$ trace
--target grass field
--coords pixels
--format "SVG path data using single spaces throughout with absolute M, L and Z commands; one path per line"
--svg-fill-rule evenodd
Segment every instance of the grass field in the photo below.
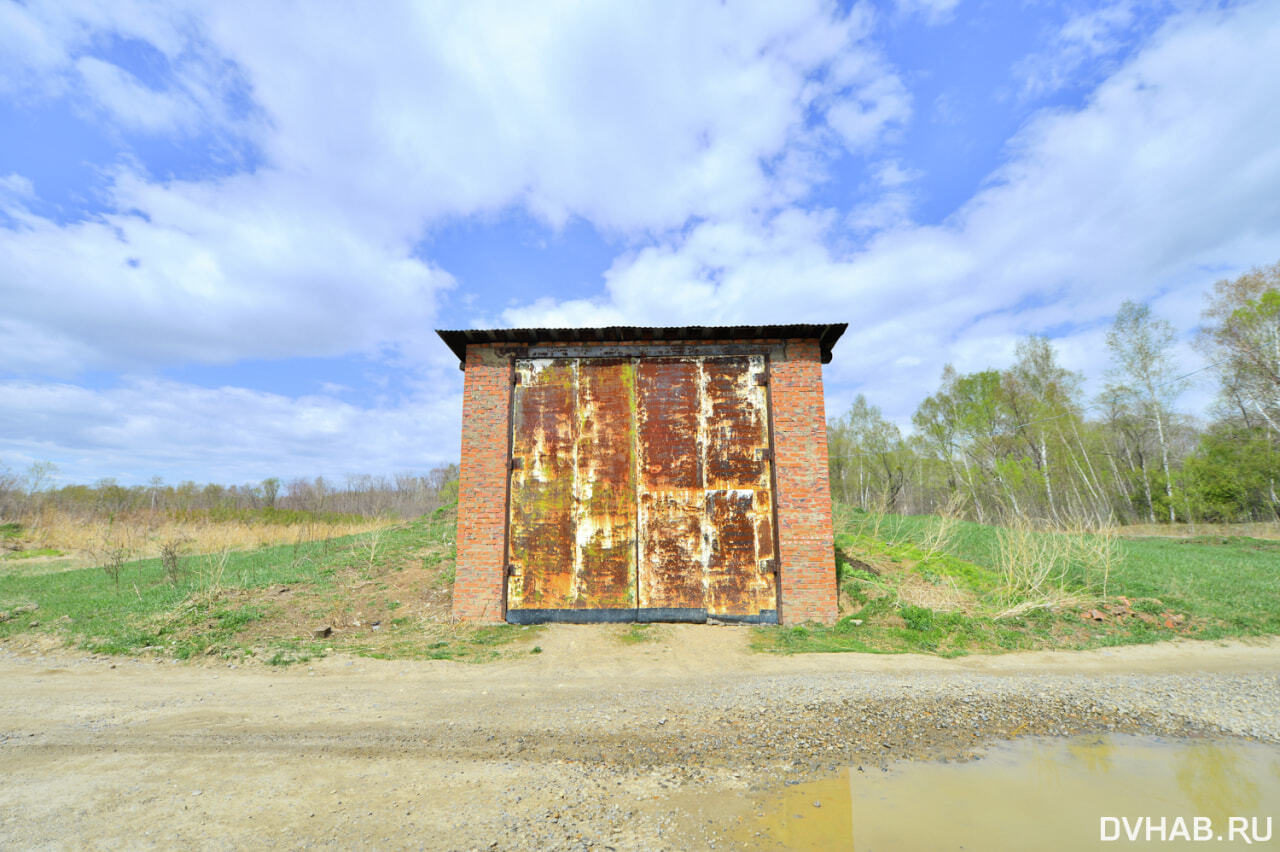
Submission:
M 274 665 L 303 661 L 335 651 L 385 658 L 482 660 L 495 658 L 509 642 L 531 636 L 537 629 L 454 625 L 448 618 L 453 569 L 455 516 L 450 508 L 428 518 L 337 538 L 183 556 L 168 562 L 158 557 L 122 563 L 116 577 L 102 567 L 63 569 L 29 560 L 0 567 L 0 638 L 49 636 L 90 652 L 235 659 L 255 658 Z M 314 635 L 327 626 L 330 636 Z
M 786 653 L 819 651 L 922 652 L 947 656 L 1018 649 L 1083 648 L 1187 637 L 1207 639 L 1280 634 L 1280 541 L 1216 530 L 1214 535 L 1171 537 L 1000 531 L 994 527 L 929 517 L 874 515 L 840 509 L 836 545 L 841 587 L 841 619 L 836 625 L 759 628 L 752 633 L 756 649 Z M 529 643 L 539 628 L 458 626 L 449 619 L 455 551 L 455 517 L 451 507 L 407 524 L 368 523 L 359 533 L 313 540 L 297 534 L 292 542 L 195 552 L 195 545 L 157 557 L 127 561 L 100 558 L 85 568 L 31 546 L 0 561 L 0 641 L 59 642 L 93 652 L 294 663 L 337 651 L 384 658 L 483 660 L 538 650 Z M 662 626 L 635 625 L 617 631 L 617 640 L 626 644 L 661 641 Z M 1053 568 L 1030 579 L 1017 572 L 1043 563 Z M 5 526 L 11 541 L 25 531 Z
M 158 556 L 166 545 L 194 553 L 247 549 L 286 543 L 312 542 L 359 534 L 388 526 L 388 520 L 351 515 L 266 509 L 218 512 L 154 513 L 145 511 L 85 518 L 48 508 L 18 522 L 0 523 L 0 566 L 7 562 L 44 557 L 57 560 L 53 567 L 60 569 L 95 565 L 109 553 L 120 552 L 131 558 Z
M 1280 634 L 1280 541 L 1235 535 L 1167 536 L 1121 536 L 1111 541 L 1111 558 L 1105 577 L 1079 560 L 1063 559 L 1061 582 L 1042 604 L 1014 612 L 1000 567 L 1009 549 L 1009 536 L 992 526 L 956 521 L 940 545 L 937 517 L 872 516 L 846 511 L 838 514 L 837 558 L 841 566 L 842 619 L 830 627 L 806 626 L 756 631 L 755 644 L 759 649 L 784 652 L 853 651 L 888 653 L 912 651 L 954 656 L 966 653 L 1021 649 L 1084 648 L 1158 641 L 1179 637 L 1210 639 Z M 1071 535 L 1026 533 L 1031 541 L 1066 544 Z M 1090 532 L 1073 534 L 1087 543 Z

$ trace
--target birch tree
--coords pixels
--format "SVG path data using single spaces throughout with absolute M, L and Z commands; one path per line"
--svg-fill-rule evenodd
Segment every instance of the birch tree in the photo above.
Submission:
M 1107 338 L 1113 366 L 1108 372 L 1109 383 L 1107 391 L 1114 394 L 1121 404 L 1129 406 L 1155 426 L 1164 476 L 1169 522 L 1176 522 L 1173 492 L 1173 481 L 1169 457 L 1168 425 L 1174 403 L 1186 386 L 1185 381 L 1177 377 L 1172 351 L 1177 336 L 1173 328 L 1167 321 L 1152 315 L 1148 306 L 1127 300 L 1121 306 Z

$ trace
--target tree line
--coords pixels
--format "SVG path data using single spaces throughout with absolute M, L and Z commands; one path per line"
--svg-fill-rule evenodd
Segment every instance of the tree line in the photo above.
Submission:
M 273 477 L 244 485 L 198 484 L 192 481 L 169 485 L 157 476 L 144 485 L 122 485 L 109 477 L 88 485 L 76 484 L 55 486 L 56 466 L 40 461 L 21 473 L 0 466 L 0 519 L 20 519 L 49 509 L 80 517 L 124 516 L 148 512 L 170 516 L 198 516 L 212 519 L 255 516 L 265 519 L 299 513 L 311 515 L 356 515 L 364 517 L 419 517 L 456 498 L 458 467 L 455 463 L 436 467 L 424 474 L 405 473 L 393 476 L 349 475 L 339 482 L 320 477 L 283 480 Z
M 1177 331 L 1143 304 L 1124 301 L 1106 337 L 1110 361 L 1101 392 L 1086 400 L 1083 374 L 1063 368 L 1050 339 L 1034 335 L 1019 342 L 1012 366 L 964 374 L 946 366 L 938 389 L 919 404 L 906 435 L 861 394 L 848 411 L 828 423 L 832 496 L 855 505 L 911 514 L 936 512 L 949 504 L 975 520 L 993 522 L 1017 518 L 1060 524 L 1276 521 L 1280 516 L 1280 267 L 1279 263 L 1219 282 L 1207 294 L 1195 345 L 1209 365 L 1194 371 L 1177 360 Z M 1219 391 L 1208 422 L 1180 413 L 1175 406 L 1197 372 L 1216 377 Z

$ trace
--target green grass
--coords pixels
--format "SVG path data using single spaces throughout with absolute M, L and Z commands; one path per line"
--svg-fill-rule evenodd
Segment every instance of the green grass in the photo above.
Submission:
M 503 645 L 537 632 L 512 626 L 470 627 L 453 625 L 438 615 L 442 604 L 437 590 L 434 610 L 428 604 L 432 592 L 441 588 L 440 575 L 452 570 L 454 521 L 453 512 L 443 509 L 431 517 L 390 527 L 379 536 L 372 560 L 367 535 L 182 558 L 177 583 L 167 576 L 159 558 L 125 563 L 117 583 L 100 567 L 37 574 L 0 570 L 0 612 L 21 611 L 20 615 L 0 620 L 0 640 L 24 634 L 49 634 L 86 651 L 111 654 L 155 654 L 185 659 L 208 654 L 229 658 L 256 657 L 275 665 L 303 662 L 337 650 L 371 657 L 476 660 L 497 658 Z M 356 606 L 365 613 L 362 628 L 338 630 L 322 640 L 311 637 L 311 629 L 345 615 Z
M 661 625 L 632 623 L 628 625 L 617 634 L 618 641 L 623 644 L 631 645 L 657 641 L 664 637 L 665 631 Z
M 1206 639 L 1280 635 L 1280 542 L 1236 536 L 1206 536 L 1184 539 L 1153 537 L 1120 539 L 1119 557 L 1110 574 L 1105 602 L 1097 585 L 1077 588 L 1081 605 L 1031 610 L 1015 617 L 997 618 L 999 532 L 994 526 L 961 522 L 941 553 L 926 553 L 922 547 L 935 520 L 925 516 L 870 516 L 854 513 L 836 536 L 836 549 L 846 614 L 837 624 L 757 629 L 752 643 L 759 649 L 778 652 L 856 651 L 882 653 L 922 652 L 950 656 L 968 653 L 1040 648 L 1084 648 L 1154 642 L 1181 636 Z M 954 590 L 964 601 L 963 611 L 936 611 L 899 600 L 906 581 Z M 1157 616 L 1154 624 L 1132 615 L 1097 622 L 1081 619 L 1081 610 L 1115 603 L 1123 596 L 1135 611 Z M 1164 625 L 1165 614 L 1183 617 L 1173 629 Z
M 13 551 L 3 554 L 0 558 L 8 560 L 16 560 L 40 557 L 56 557 L 64 555 L 63 552 L 54 548 L 37 548 L 30 550 Z
M 252 657 L 277 666 L 303 662 L 337 651 L 378 658 L 488 660 L 505 654 L 513 641 L 536 638 L 540 628 L 455 626 L 447 620 L 447 595 L 453 581 L 456 549 L 453 512 L 443 509 L 431 517 L 391 527 L 379 535 L 372 559 L 367 535 L 217 554 L 183 556 L 177 582 L 167 577 L 159 559 L 138 560 L 124 565 L 117 585 L 101 567 L 35 571 L 11 554 L 0 572 L 0 640 L 33 634 L 50 636 L 87 651 L 115 654 L 155 654 L 179 659 Z M 1082 648 L 1150 642 L 1181 636 L 1210 639 L 1280 634 L 1280 542 L 1229 535 L 1182 538 L 1130 538 L 1119 541 L 1120 557 L 1110 576 L 1107 604 L 1126 597 L 1135 611 L 1156 616 L 1152 624 L 1135 616 L 1098 622 L 1080 618 L 1080 605 L 1030 611 L 999 619 L 998 532 L 991 526 L 960 522 L 945 547 L 928 549 L 932 518 L 888 516 L 878 519 L 854 513 L 835 538 L 845 616 L 834 625 L 756 629 L 752 643 L 761 650 L 788 653 L 821 651 L 916 652 L 945 656 L 1035 648 Z M 618 641 L 631 645 L 661 638 L 660 626 L 630 625 L 618 632 Z M 1081 588 L 1083 608 L 1105 605 L 1098 590 Z M 311 629 L 322 624 L 343 625 L 329 637 L 313 638 Z M 5 523 L 0 537 L 19 538 L 21 528 Z M 1183 619 L 1172 629 L 1163 624 L 1168 613 Z M 537 654 L 525 643 L 510 649 Z M 948 600 L 930 605 L 934 592 Z

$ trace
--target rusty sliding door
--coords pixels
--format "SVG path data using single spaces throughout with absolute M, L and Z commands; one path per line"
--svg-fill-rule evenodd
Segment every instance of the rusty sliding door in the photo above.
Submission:
M 763 355 L 666 357 L 521 359 L 515 362 L 512 402 L 512 460 L 508 542 L 507 618 L 516 624 L 549 621 L 777 621 L 777 587 L 766 363 Z
M 636 505 L 632 437 L 635 419 L 634 364 L 627 359 L 528 359 L 515 362 L 512 402 L 512 459 L 508 546 L 507 616 L 514 624 L 547 621 L 631 621 L 636 617 Z
M 651 358 L 638 361 L 636 377 L 638 419 L 637 438 L 639 525 L 639 603 L 641 620 L 706 621 L 706 521 L 701 423 L 701 364 L 696 358 Z
M 772 460 L 766 387 L 767 375 L 763 356 L 707 357 L 641 359 L 636 368 L 639 529 L 639 619 L 657 620 L 777 622 L 776 552 L 773 525 Z
M 703 427 L 705 435 L 705 478 L 708 537 L 707 554 L 707 609 L 710 616 L 723 619 L 777 622 L 776 552 L 773 525 L 772 462 L 765 363 L 761 355 L 748 358 L 707 358 L 703 360 Z

